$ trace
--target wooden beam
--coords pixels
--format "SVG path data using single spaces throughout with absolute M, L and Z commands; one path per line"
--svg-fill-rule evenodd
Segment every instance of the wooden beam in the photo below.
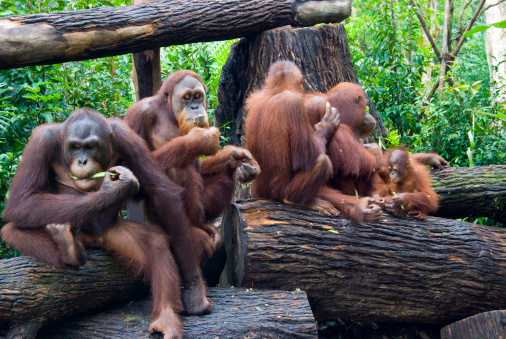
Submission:
M 49 64 L 77 60 L 81 60 L 142 51 L 164 46 L 237 38 L 258 33 L 262 31 L 286 25 L 299 26 L 308 26 L 321 23 L 342 21 L 351 14 L 351 4 L 350 0 L 227 0 L 202 0 L 189 2 L 181 0 L 159 0 L 138 5 L 119 7 L 106 7 L 68 12 L 58 12 L 0 18 L 0 69 L 7 69 L 31 65 Z

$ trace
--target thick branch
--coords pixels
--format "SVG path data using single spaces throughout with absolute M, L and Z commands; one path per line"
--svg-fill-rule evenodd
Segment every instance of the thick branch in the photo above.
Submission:
M 451 48 L 450 44 L 451 40 L 451 23 L 452 19 L 451 15 L 453 12 L 453 2 L 450 0 L 445 0 L 445 14 L 444 18 L 443 39 L 441 61 L 441 72 L 439 78 L 439 88 L 442 89 L 444 85 L 445 77 L 447 69 L 447 63 L 449 58 L 448 53 L 449 49 Z
M 473 0 L 468 0 L 464 5 L 462 8 L 458 18 L 458 29 L 459 33 L 461 32 L 463 28 L 462 25 L 462 18 L 464 14 L 466 9 L 472 1 Z
M 7 69 L 29 65 L 46 64 L 94 58 L 142 51 L 164 46 L 196 42 L 231 39 L 254 34 L 273 28 L 286 25 L 299 26 L 309 26 L 324 22 L 340 22 L 351 14 L 351 0 L 274 0 L 266 1 L 244 0 L 203 0 L 190 2 L 179 0 L 159 0 L 138 5 L 111 8 L 105 7 L 79 11 L 41 14 L 0 18 L 0 69 Z
M 466 38 L 464 34 L 470 30 L 481 13 L 481 10 L 486 1 L 487 0 L 481 0 L 477 7 L 473 16 L 469 22 L 461 36 L 459 41 L 452 52 L 451 60 L 453 61 L 456 57 L 456 56 L 459 52 Z
M 224 241 L 226 245 L 228 261 L 222 283 L 265 289 L 274 288 L 290 290 L 297 288 L 306 291 L 316 319 L 323 320 L 344 317 L 359 321 L 436 323 L 447 323 L 485 311 L 506 308 L 506 230 L 498 228 L 481 226 L 464 222 L 433 217 L 420 221 L 409 218 L 396 218 L 385 214 L 378 223 L 358 224 L 339 217 L 327 217 L 320 213 L 275 202 L 249 201 L 231 208 L 223 218 Z
M 420 12 L 420 8 L 417 3 L 416 3 L 412 0 L 411 0 L 411 4 L 417 8 L 415 12 L 416 15 L 419 20 L 423 30 L 433 49 L 435 53 L 438 60 L 441 60 L 441 54 L 438 47 L 436 43 L 432 37 L 430 31 L 427 26 L 427 25 Z
M 23 338 L 33 338 L 39 329 L 49 323 L 114 305 L 147 294 L 150 290 L 138 279 L 134 278 L 124 270 L 120 268 L 111 256 L 101 251 L 89 251 L 89 261 L 83 267 L 58 269 L 40 260 L 28 257 L 22 257 L 0 260 L 0 336 L 9 331 L 8 338 L 18 334 Z M 225 264 L 225 251 L 222 246 L 206 264 L 202 269 L 209 286 L 215 286 L 218 282 L 219 276 Z M 147 311 L 146 316 L 150 315 L 151 311 Z
M 119 302 L 128 300 L 141 295 L 147 291 L 139 281 L 132 278 L 115 264 L 110 256 L 103 253 L 94 251 L 86 265 L 78 269 L 57 269 L 41 261 L 27 257 L 21 257 L 0 261 L 0 325 L 0 332 L 5 332 L 10 329 L 10 337 L 16 333 L 30 330 L 36 334 L 38 329 L 49 321 L 58 320 Z

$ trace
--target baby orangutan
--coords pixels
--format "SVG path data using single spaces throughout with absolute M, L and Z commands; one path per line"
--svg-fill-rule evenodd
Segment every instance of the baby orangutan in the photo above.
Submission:
M 388 164 L 390 175 L 378 184 L 375 190 L 374 195 L 376 201 L 385 205 L 385 210 L 397 216 L 407 214 L 411 215 L 420 220 L 425 220 L 428 214 L 436 211 L 438 207 L 438 197 L 432 188 L 430 182 L 430 176 L 427 168 L 414 161 L 410 161 L 409 155 L 405 149 L 398 148 L 385 153 L 385 160 Z

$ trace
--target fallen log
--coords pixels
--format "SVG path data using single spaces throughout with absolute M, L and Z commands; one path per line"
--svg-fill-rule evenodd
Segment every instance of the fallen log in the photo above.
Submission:
M 451 324 L 446 326 L 441 329 L 441 339 L 481 338 L 504 338 L 506 335 L 506 329 L 505 325 L 506 321 L 506 311 L 502 310 L 498 311 L 494 311 L 481 313 Z
M 0 335 L 5 335 L 9 338 L 18 335 L 22 338 L 31 338 L 46 324 L 130 300 L 149 294 L 149 288 L 119 267 L 110 255 L 101 251 L 95 250 L 89 252 L 89 259 L 85 266 L 77 268 L 68 268 L 58 269 L 40 260 L 29 257 L 22 257 L 0 260 Z M 220 248 L 206 264 L 203 271 L 209 286 L 215 286 L 226 259 L 224 249 Z
M 326 92 L 339 83 L 344 81 L 348 82 L 359 83 L 351 59 L 345 28 L 342 24 L 332 24 L 313 27 L 301 28 L 284 27 L 263 32 L 259 34 L 249 36 L 234 44 L 221 73 L 218 90 L 218 102 L 215 112 L 216 126 L 228 125 L 221 133 L 230 139 L 230 143 L 237 145 L 246 145 L 244 140 L 246 112 L 244 108 L 244 104 L 249 94 L 262 86 L 270 66 L 274 62 L 278 60 L 293 60 L 301 70 L 304 78 L 304 87 L 307 93 L 314 92 Z M 387 130 L 380 116 L 371 100 L 367 97 L 369 112 L 378 121 L 372 136 L 374 138 L 386 134 Z
M 28 257 L 22 257 L 0 260 L 0 334 L 8 332 L 6 337 L 12 337 L 17 334 L 24 338 L 33 337 L 41 327 L 49 321 L 62 319 L 77 314 L 81 314 L 108 305 L 132 299 L 147 293 L 145 286 L 138 280 L 134 279 L 114 263 L 112 257 L 100 251 L 91 251 L 90 260 L 83 266 L 77 269 L 71 268 L 58 269 L 40 260 Z
M 222 230 L 228 258 L 220 286 L 238 286 L 262 289 L 305 290 L 316 320 L 348 318 L 358 321 L 431 323 L 446 324 L 484 311 L 506 308 L 506 230 L 497 228 L 481 226 L 469 223 L 433 217 L 420 221 L 409 218 L 396 218 L 386 214 L 376 223 L 358 224 L 339 217 L 327 217 L 320 213 L 275 202 L 255 200 L 231 206 L 223 218 Z
M 431 172 L 432 180 L 432 184 L 436 192 L 440 197 L 440 207 L 436 213 L 437 216 L 446 218 L 485 217 L 490 217 L 499 222 L 506 224 L 506 165 L 492 165 L 490 166 L 451 168 L 443 170 L 434 170 Z
M 11 16 L 0 18 L 0 69 L 6 69 L 32 65 L 48 64 L 138 52 L 164 46 L 238 38 L 285 25 L 300 26 L 310 26 L 318 23 L 339 22 L 351 15 L 351 0 L 277 0 L 265 1 L 243 0 L 201 0 L 192 2 L 177 0 L 159 0 L 138 5 L 118 7 L 103 7 L 86 10 Z
M 213 302 L 213 311 L 210 315 L 188 317 L 182 316 L 185 338 L 317 338 L 317 333 L 313 316 L 305 293 L 300 291 L 287 292 L 281 291 L 263 291 L 233 288 L 209 288 L 208 295 Z M 150 338 L 148 329 L 152 307 L 151 299 L 144 299 L 87 317 L 80 317 L 48 326 L 40 332 L 40 336 L 49 339 L 68 338 Z

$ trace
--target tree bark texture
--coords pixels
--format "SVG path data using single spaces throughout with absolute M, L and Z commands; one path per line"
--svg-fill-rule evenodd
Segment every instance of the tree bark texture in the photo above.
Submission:
M 181 0 L 160 0 L 132 6 L 116 7 L 106 7 L 70 12 L 48 13 L 0 18 L 0 70 L 38 64 L 49 64 L 75 60 L 81 60 L 148 50 L 158 47 L 196 42 L 232 39 L 254 34 L 283 25 L 306 26 L 327 22 L 340 22 L 351 14 L 351 0 L 272 0 L 268 1 L 246 0 L 199 0 L 190 2 Z
M 340 24 L 333 24 L 297 29 L 286 27 L 268 31 L 247 37 L 234 44 L 227 60 L 222 69 L 218 90 L 218 103 L 215 112 L 217 127 L 228 123 L 230 129 L 222 134 L 230 138 L 230 142 L 237 145 L 244 145 L 245 122 L 246 114 L 244 107 L 245 100 L 251 92 L 260 88 L 265 80 L 270 65 L 274 62 L 281 59 L 294 61 L 301 70 L 304 77 L 304 85 L 306 92 L 326 92 L 339 83 L 344 81 L 358 83 L 358 79 L 352 64 L 348 43 L 344 26 Z M 386 133 L 386 129 L 373 103 L 367 98 L 370 113 L 376 118 L 377 125 L 373 134 L 373 138 Z
M 357 321 L 402 322 L 445 324 L 482 312 L 506 307 L 506 230 L 429 216 L 425 222 L 409 218 L 397 218 L 386 214 L 376 223 L 360 224 L 338 217 L 327 217 L 317 212 L 275 202 L 255 200 L 233 206 L 224 214 L 222 232 L 227 251 L 227 264 L 222 277 L 222 286 L 232 285 L 252 288 L 292 290 L 298 288 L 306 292 L 316 320 L 347 318 Z
M 440 198 L 440 206 L 436 214 L 438 217 L 453 218 L 478 217 L 490 217 L 499 222 L 506 224 L 506 165 L 492 165 L 488 166 L 452 168 L 442 170 L 431 170 L 432 184 L 434 189 Z
M 111 256 L 101 251 L 95 250 L 89 252 L 89 259 L 85 266 L 78 268 L 58 269 L 40 260 L 25 256 L 11 259 L 0 260 L 0 336 L 7 334 L 7 339 L 17 334 L 24 338 L 33 337 L 41 327 L 49 323 L 114 305 L 149 293 L 148 287 L 119 267 Z M 219 284 L 219 276 L 225 264 L 226 258 L 225 250 L 222 246 L 202 269 L 209 287 Z M 149 318 L 151 310 L 146 313 Z
M 4 334 L 9 330 L 7 337 L 12 337 L 17 334 L 24 338 L 29 338 L 31 333 L 35 334 L 42 326 L 50 321 L 59 320 L 77 314 L 81 314 L 108 305 L 131 299 L 146 293 L 147 290 L 139 280 L 133 278 L 114 263 L 112 257 L 102 252 L 94 251 L 90 253 L 90 260 L 83 266 L 77 269 L 70 268 L 58 269 L 40 260 L 27 257 L 0 260 L 0 334 Z
M 441 339 L 481 338 L 502 338 L 506 337 L 506 311 L 502 310 L 498 311 L 485 312 L 462 320 L 449 325 L 441 329 Z
M 200 316 L 182 317 L 184 328 L 184 338 L 259 338 L 318 338 L 313 316 L 305 293 L 300 291 L 285 292 L 281 291 L 264 291 L 236 288 L 209 288 L 207 295 L 213 302 L 213 310 L 210 315 Z M 143 299 L 88 317 L 82 317 L 50 326 L 42 330 L 41 337 L 54 339 L 65 338 L 151 338 L 148 330 L 152 305 L 151 299 Z

